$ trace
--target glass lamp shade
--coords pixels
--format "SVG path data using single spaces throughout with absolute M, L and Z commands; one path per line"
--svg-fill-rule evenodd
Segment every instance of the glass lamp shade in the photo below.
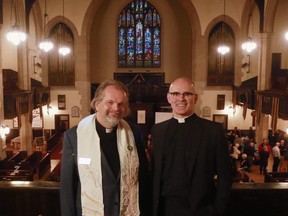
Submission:
M 12 42 L 16 46 L 20 44 L 20 42 L 24 42 L 25 41 L 27 37 L 25 32 L 21 31 L 18 26 L 14 25 L 9 31 L 6 36 L 8 41 Z
M 54 46 L 52 42 L 46 39 L 44 40 L 39 44 L 39 48 L 44 51 L 47 52 L 48 52 L 52 49 L 53 49 Z
M 230 48 L 226 45 L 222 45 L 224 44 L 220 45 L 217 49 L 217 52 L 221 54 L 222 55 L 224 55 L 230 51 Z
M 256 42 L 252 41 L 254 40 L 249 39 L 249 40 L 243 43 L 242 45 L 242 49 L 249 53 L 254 50 L 257 46 Z
M 286 32 L 285 35 L 285 39 L 288 40 L 288 32 Z
M 65 56 L 71 52 L 70 48 L 65 46 L 61 46 L 63 47 L 60 47 L 58 51 L 59 53 L 60 54 L 64 56 Z
M 2 139 L 3 137 L 3 140 L 6 136 L 7 135 L 10 133 L 10 128 L 8 126 L 4 125 L 3 124 L 0 128 L 0 135 Z

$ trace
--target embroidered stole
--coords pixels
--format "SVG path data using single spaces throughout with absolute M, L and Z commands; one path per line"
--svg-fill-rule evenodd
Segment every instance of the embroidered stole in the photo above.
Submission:
M 100 139 L 96 131 L 95 122 L 96 114 L 88 116 L 80 121 L 77 128 L 77 148 L 78 154 L 77 158 L 78 162 L 78 168 L 81 185 L 81 192 L 82 214 L 84 216 L 104 216 L 104 207 L 103 198 L 102 181 L 101 158 Z M 120 164 L 120 216 L 140 216 L 139 203 L 139 181 L 138 183 L 139 161 L 135 141 L 132 130 L 127 122 L 123 120 L 121 120 L 118 125 L 117 130 L 117 146 L 119 154 Z

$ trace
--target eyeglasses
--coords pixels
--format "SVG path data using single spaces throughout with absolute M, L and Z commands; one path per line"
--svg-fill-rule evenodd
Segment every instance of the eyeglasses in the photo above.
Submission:
M 184 93 L 176 92 L 169 92 L 170 95 L 175 99 L 181 98 L 182 96 L 186 99 L 187 99 L 193 96 L 193 95 L 197 95 L 195 93 L 189 92 L 182 92 Z

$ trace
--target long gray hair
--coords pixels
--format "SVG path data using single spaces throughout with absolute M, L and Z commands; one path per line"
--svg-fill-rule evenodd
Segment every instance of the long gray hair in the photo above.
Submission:
M 123 116 L 124 117 L 128 116 L 130 114 L 129 99 L 129 94 L 127 86 L 121 82 L 116 80 L 109 79 L 101 83 L 95 92 L 94 97 L 91 102 L 90 105 L 92 109 L 96 112 L 95 105 L 95 104 L 97 101 L 101 101 L 104 97 L 104 92 L 105 88 L 109 86 L 113 86 L 117 89 L 121 90 L 125 93 L 126 97 L 125 110 L 126 110 Z

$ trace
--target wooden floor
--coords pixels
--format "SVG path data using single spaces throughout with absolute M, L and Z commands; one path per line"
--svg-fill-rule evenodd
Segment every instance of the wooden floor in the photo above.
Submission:
M 260 166 L 258 165 L 253 165 L 251 169 L 251 172 L 246 172 L 246 173 L 249 177 L 250 181 L 257 183 L 264 183 L 264 175 L 262 174 L 260 174 Z M 270 155 L 268 162 L 268 166 L 267 168 L 268 172 L 272 172 L 273 161 L 273 157 Z M 283 172 L 287 172 L 286 167 L 287 169 L 287 160 L 283 165 L 282 167 L 284 167 L 279 171 Z M 238 168 L 239 166 L 240 161 L 238 164 Z

